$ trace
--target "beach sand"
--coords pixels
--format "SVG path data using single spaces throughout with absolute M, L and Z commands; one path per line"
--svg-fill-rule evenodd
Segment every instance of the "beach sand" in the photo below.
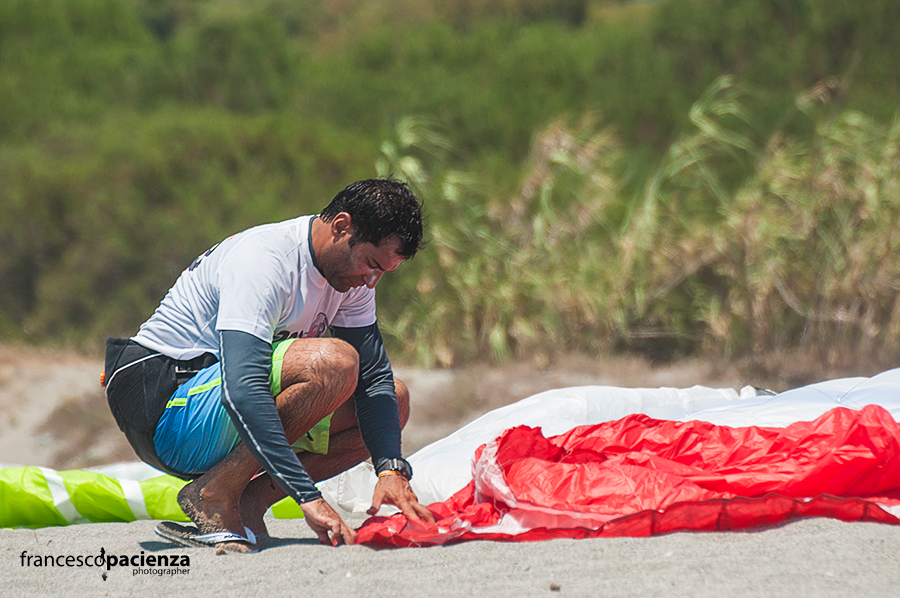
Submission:
M 92 524 L 33 530 L 0 530 L 0 572 L 4 596 L 142 596 L 146 598 L 178 595 L 355 597 L 570 596 L 646 597 L 679 596 L 720 598 L 730 596 L 802 597 L 893 596 L 900 594 L 900 573 L 895 556 L 900 552 L 900 531 L 893 526 L 871 523 L 847 523 L 826 519 L 798 520 L 779 527 L 749 532 L 678 533 L 648 538 L 615 538 L 514 543 L 478 541 L 446 546 L 378 550 L 362 546 L 321 546 L 303 521 L 270 520 L 273 545 L 257 553 L 217 555 L 214 549 L 177 547 L 153 534 L 154 522 Z M 23 565 L 23 556 L 96 556 L 102 549 L 118 558 L 163 555 L 187 557 L 190 564 L 175 575 L 160 574 L 166 567 L 72 567 Z

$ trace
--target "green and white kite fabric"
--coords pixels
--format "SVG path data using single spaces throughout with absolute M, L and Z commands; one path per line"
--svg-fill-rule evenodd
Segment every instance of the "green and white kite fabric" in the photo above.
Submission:
M 145 471 L 135 479 L 109 472 L 82 470 L 58 471 L 44 467 L 30 466 L 0 467 L 0 527 L 18 527 L 35 528 L 93 522 L 128 522 L 140 519 L 152 519 L 188 521 L 177 503 L 177 493 L 187 482 L 168 475 L 148 477 Z M 295 502 L 285 499 L 272 506 L 270 515 L 279 518 L 302 518 L 302 512 Z

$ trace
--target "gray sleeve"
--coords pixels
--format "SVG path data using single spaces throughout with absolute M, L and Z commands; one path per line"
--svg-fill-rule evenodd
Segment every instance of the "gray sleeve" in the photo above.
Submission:
M 383 340 L 376 322 L 369 326 L 354 328 L 332 327 L 333 336 L 347 342 L 356 349 L 359 355 L 360 367 L 359 379 L 354 396 L 357 420 L 363 440 L 377 469 L 379 462 L 389 459 L 401 458 L 401 432 L 399 409 L 391 366 L 384 348 Z
M 299 461 L 287 440 L 270 388 L 272 345 L 246 332 L 226 330 L 220 332 L 220 355 L 223 383 L 222 403 L 229 414 L 241 439 L 252 455 L 287 494 L 300 504 L 322 497 L 311 478 Z

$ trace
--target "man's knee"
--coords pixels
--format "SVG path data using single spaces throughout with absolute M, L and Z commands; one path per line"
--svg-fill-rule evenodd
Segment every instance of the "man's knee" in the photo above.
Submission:
M 356 379 L 359 373 L 359 357 L 356 349 L 346 342 L 342 340 L 334 338 L 320 339 L 324 341 L 319 351 L 320 356 L 328 363 L 327 367 L 331 368 L 336 374 L 341 376 Z
M 398 402 L 400 417 L 401 428 L 404 428 L 408 421 L 410 414 L 410 395 L 407 387 L 400 379 L 394 378 L 395 390 Z
M 293 343 L 286 354 L 282 374 L 282 387 L 286 388 L 296 383 L 315 381 L 328 387 L 338 394 L 348 398 L 356 387 L 359 373 L 359 359 L 357 351 L 349 344 L 339 339 L 331 338 L 317 338 Z
M 357 351 L 348 343 L 339 339 L 331 338 L 320 340 L 324 341 L 312 366 L 316 369 L 316 374 L 327 380 L 331 380 L 334 385 L 341 388 L 339 394 L 347 397 L 351 396 L 357 385 L 359 373 L 359 357 Z

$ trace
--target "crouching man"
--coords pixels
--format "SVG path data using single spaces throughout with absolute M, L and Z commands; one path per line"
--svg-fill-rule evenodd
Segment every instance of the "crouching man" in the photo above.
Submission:
M 255 227 L 226 239 L 201 255 L 183 272 L 155 312 L 131 339 L 109 339 L 106 354 L 106 391 L 112 414 L 139 457 L 150 465 L 191 482 L 180 491 L 177 502 L 197 528 L 168 523 L 156 528 L 159 534 L 186 545 L 219 544 L 232 551 L 251 551 L 268 536 L 263 516 L 269 506 L 288 495 L 300 505 L 307 522 L 324 544 L 354 543 L 357 535 L 323 499 L 313 483 L 334 476 L 371 456 L 378 477 L 371 512 L 390 502 L 412 519 L 434 522 L 431 514 L 419 501 L 408 484 L 413 472 L 401 454 L 401 430 L 409 417 L 409 391 L 393 375 L 375 318 L 375 288 L 384 273 L 395 269 L 422 247 L 422 207 L 406 185 L 388 178 L 356 182 L 339 193 L 321 214 Z

